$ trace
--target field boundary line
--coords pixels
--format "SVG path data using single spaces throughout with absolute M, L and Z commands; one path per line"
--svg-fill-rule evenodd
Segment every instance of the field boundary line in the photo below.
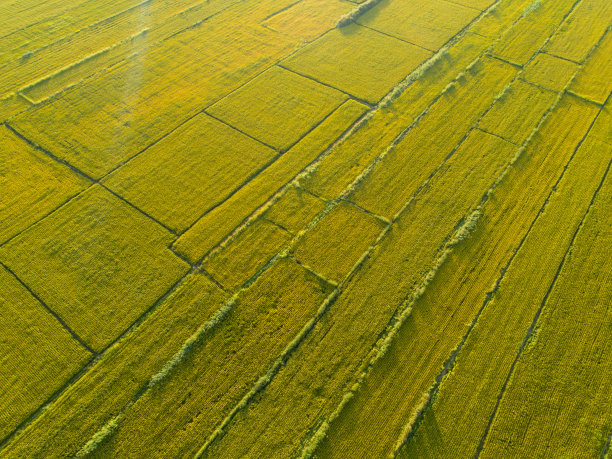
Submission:
M 281 63 L 277 63 L 275 66 L 292 73 L 301 77 L 312 81 L 319 84 L 335 90 L 345 95 L 349 98 L 354 100 L 370 108 L 370 109 L 374 108 L 376 104 L 373 104 L 353 94 L 332 85 L 321 81 L 315 77 L 308 75 L 304 74 L 300 72 L 285 66 Z
M 288 10 L 297 4 L 302 2 L 302 0 L 298 0 L 294 2 L 272 13 L 264 18 L 257 24 L 262 25 L 264 24 L 262 23 L 267 21 L 273 17 L 283 12 Z
M 67 161 L 55 155 L 48 150 L 37 144 L 15 129 L 14 127 L 7 123 L 5 123 L 8 129 L 12 131 L 17 136 L 34 148 L 48 156 L 55 161 L 68 167 L 74 172 L 94 184 L 98 185 L 129 206 L 163 228 L 175 237 L 177 233 L 169 227 L 132 203 L 102 183 L 97 179 L 95 179 L 84 172 Z M 88 190 L 91 186 L 87 188 Z
M 367 25 L 358 22 L 354 22 L 355 25 L 372 31 L 377 33 L 388 37 L 411 45 L 422 49 L 434 54 L 439 50 L 433 50 L 431 49 L 407 40 L 382 31 Z M 439 48 L 441 49 L 444 45 Z

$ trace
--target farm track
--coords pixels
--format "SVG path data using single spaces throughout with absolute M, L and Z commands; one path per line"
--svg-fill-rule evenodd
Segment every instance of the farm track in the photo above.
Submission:
M 571 175 L 587 171 L 598 183 L 578 221 L 568 218 L 569 243 L 561 240 L 551 279 L 515 351 L 510 344 L 500 351 L 510 362 L 481 435 L 476 436 L 479 420 L 456 449 L 436 451 L 439 455 L 463 453 L 487 456 L 499 439 L 507 392 L 516 398 L 515 370 L 531 357 L 531 345 L 549 313 L 547 305 L 571 259 L 574 243 L 598 221 L 589 215 L 610 170 L 582 160 L 586 147 L 601 155 L 609 144 L 610 94 L 603 100 L 589 81 L 593 71 L 611 75 L 599 50 L 610 36 L 609 8 L 592 13 L 591 0 L 563 1 L 564 9 L 525 0 L 490 0 L 482 10 L 460 1 L 427 4 L 433 15 L 454 10 L 461 21 L 419 36 L 419 24 L 398 25 L 385 11 L 397 0 L 384 0 L 340 30 L 334 28 L 338 13 L 322 11 L 312 25 L 299 11 L 318 0 L 175 2 L 148 15 L 157 22 L 148 27 L 137 21 L 156 1 L 114 1 L 108 7 L 127 4 L 107 16 L 90 17 L 75 1 L 73 21 L 17 51 L 30 30 L 63 18 L 41 19 L 0 38 L 15 43 L 14 58 L 0 57 L 10 79 L 31 66 L 34 77 L 10 85 L 0 104 L 0 116 L 19 158 L 47 157 L 38 167 L 48 178 L 27 189 L 10 175 L 4 185 L 14 213 L 27 208 L 27 221 L 0 228 L 0 269 L 11 274 L 32 298 L 26 307 L 44 311 L 89 355 L 74 372 L 51 383 L 18 369 L 18 356 L 7 359 L 3 370 L 17 376 L 0 384 L 8 392 L 22 381 L 45 388 L 45 401 L 28 414 L 6 419 L 11 427 L 0 441 L 0 457 L 88 455 L 303 456 L 435 454 L 428 435 L 439 403 L 452 401 L 455 373 L 462 375 L 482 327 L 500 326 L 491 315 L 512 273 L 527 256 L 538 256 L 530 241 L 548 213 L 560 206 L 559 188 L 586 192 Z M 523 224 L 499 217 L 499 228 L 489 224 L 504 198 L 511 213 L 515 195 L 503 196 L 545 142 L 552 118 L 595 113 L 568 155 L 553 167 Z M 222 125 L 239 140 L 220 140 L 217 152 L 230 152 L 215 174 L 228 185 L 212 201 L 199 201 L 195 170 L 208 174 L 194 157 L 184 156 L 185 166 L 164 153 L 185 149 L 201 120 Z M 541 117 L 522 120 L 524 132 L 485 124 L 518 97 L 521 90 L 541 98 Z M 471 250 L 487 259 L 482 271 L 461 289 L 475 303 L 457 305 L 449 318 L 438 298 L 471 262 L 462 257 Z M 223 62 L 204 54 L 197 62 L 208 72 L 199 72 L 186 53 L 170 72 L 168 54 L 193 47 L 195 53 L 220 30 L 243 45 L 233 49 L 231 39 L 211 44 Z M 122 33 L 105 47 L 54 64 L 54 49 L 86 49 L 93 32 L 108 24 Z M 302 83 L 288 98 L 269 101 L 249 89 L 269 78 L 280 89 L 288 80 Z M 244 176 L 231 182 L 232 162 L 245 160 L 230 150 L 230 143 L 262 149 Z M 412 382 L 392 360 L 402 345 L 430 359 L 411 362 L 422 373 Z M 76 318 L 68 305 L 87 308 L 87 279 L 96 279 L 91 295 L 100 318 Z M 543 79 L 539 59 L 576 69 L 569 78 Z M 137 306 L 128 312 L 112 283 L 121 277 L 135 285 L 125 303 Z M 588 47 L 572 44 L 573 34 L 585 34 L 584 21 L 597 16 Z M 504 224 L 516 232 L 497 248 L 489 232 L 504 231 Z M 340 43 L 360 43 L 355 55 L 331 55 Z M 259 112 L 261 127 L 249 125 L 232 113 Z M 430 347 L 423 341 L 435 336 L 436 319 L 450 332 Z M 604 458 L 610 445 L 609 423 L 596 446 Z M 142 72 L 144 82 L 129 93 L 129 72 Z M 167 184 L 153 178 L 161 166 L 177 178 Z M 56 66 L 36 68 L 29 60 L 40 55 Z M 188 202 L 173 197 L 175 186 L 185 187 Z M 100 126 L 86 107 L 100 104 Z M 342 72 L 353 65 L 355 78 L 347 83 Z M 395 51 L 394 46 L 414 53 L 410 60 Z M 111 135 L 126 142 L 113 150 Z M 179 103 L 162 95 L 175 89 Z M 404 402 L 392 407 L 393 390 Z M 428 314 L 432 323 L 414 328 Z M 364 55 L 377 61 L 370 69 Z M 0 304 L 11 300 L 0 291 Z M 110 204 L 91 211 L 96 202 Z M 164 423 L 164 413 L 177 413 Z M 265 298 L 275 298 L 272 310 Z

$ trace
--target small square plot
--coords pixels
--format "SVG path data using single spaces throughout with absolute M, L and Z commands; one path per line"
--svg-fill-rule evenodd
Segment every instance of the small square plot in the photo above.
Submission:
M 578 69 L 578 65 L 563 59 L 558 58 L 544 53 L 540 53 L 536 57 L 527 67 L 522 75 L 523 80 L 530 82 L 555 91 L 562 91 Z
M 377 218 L 360 210 L 350 203 L 342 202 L 303 236 L 294 249 L 295 258 L 329 279 L 338 282 L 342 280 L 367 249 L 371 246 L 387 224 Z
M 304 136 L 307 132 L 346 100 L 347 96 L 339 91 L 297 74 L 279 67 L 273 67 L 207 109 L 208 113 L 268 145 L 284 151 Z
M 168 246 L 173 239 L 172 234 L 100 186 L 94 185 L 49 216 L 10 241 L 0 249 L 0 259 L 21 279 L 87 343 L 96 351 L 100 351 L 117 337 L 187 272 L 189 267 L 169 250 Z
M 325 201 L 300 188 L 292 187 L 266 212 L 265 216 L 270 220 L 285 228 L 295 234 L 306 227 L 326 206 Z

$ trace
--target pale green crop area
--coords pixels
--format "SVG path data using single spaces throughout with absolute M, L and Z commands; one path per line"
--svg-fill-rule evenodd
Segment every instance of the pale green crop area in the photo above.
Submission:
M 596 0 L 16 0 L 0 6 L 0 458 L 44 457 L 149 458 L 400 458 L 611 457 L 612 444 L 612 2 Z

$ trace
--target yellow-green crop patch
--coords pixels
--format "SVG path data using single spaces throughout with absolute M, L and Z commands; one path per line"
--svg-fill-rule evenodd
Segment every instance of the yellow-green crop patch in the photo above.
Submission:
M 459 41 L 421 73 L 419 77 L 394 99 L 392 99 L 388 107 L 375 113 L 368 122 L 336 148 L 303 182 L 308 189 L 315 190 L 318 195 L 331 199 L 337 197 L 377 157 L 382 154 L 393 140 L 412 123 L 412 121 L 431 105 L 450 82 L 462 73 L 485 49 L 490 40 L 472 34 L 466 34 Z
M 152 375 L 157 373 L 191 335 L 203 324 L 211 319 L 228 297 L 204 274 L 196 272 L 186 277 L 183 283 L 145 320 L 141 326 L 115 345 L 78 381 L 69 387 L 62 397 L 45 411 L 23 434 L 19 442 L 11 443 L 5 451 L 10 455 L 20 456 L 36 454 L 66 457 L 74 456 L 85 443 L 111 418 L 124 409 L 148 383 Z
M 9 119 L 13 116 L 25 110 L 32 105 L 29 102 L 19 94 L 14 94 L 4 98 L 0 98 L 0 122 L 3 122 Z
M 58 207 L 64 202 L 84 189 L 90 182 L 75 173 L 67 167 L 58 163 L 43 153 L 32 147 L 2 125 L 0 129 L 0 194 L 0 244 L 17 234 Z
M 609 253 L 612 249 L 612 193 L 612 178 L 609 174 L 597 194 L 581 229 L 572 245 L 571 256 L 567 258 L 555 282 L 529 343 L 518 361 L 512 378 L 491 428 L 491 432 L 483 451 L 483 457 L 497 457 L 504 454 L 507 443 L 516 444 L 515 453 L 527 456 L 598 456 L 605 445 L 612 420 L 612 381 L 608 376 L 612 370 L 612 335 L 606 331 L 612 321 L 609 301 L 612 296 Z M 599 141 L 587 139 L 584 144 L 593 156 L 612 158 L 609 147 Z M 542 442 L 541 438 L 558 438 L 552 442 Z M 534 377 L 547 384 L 533 384 Z
M 313 80 L 275 66 L 268 70 L 207 109 L 207 112 L 259 140 L 280 150 L 285 150 L 294 144 L 318 123 L 346 100 L 347 96 L 336 90 L 323 85 Z
M 129 46 L 120 46 L 128 53 L 137 51 L 142 41 L 153 43 L 155 33 L 148 35 L 155 27 L 165 22 L 169 17 L 179 13 L 199 0 L 182 1 L 178 0 L 165 1 L 159 0 L 149 0 L 117 12 L 111 2 L 105 2 L 106 8 L 98 6 L 87 12 L 87 25 L 40 48 L 33 48 L 27 58 L 16 56 L 4 65 L 0 80 L 0 94 L 5 94 L 49 76 L 53 77 L 56 72 L 93 55 L 105 54 L 122 42 Z M 226 7 L 232 0 L 223 0 L 217 2 L 210 8 L 211 12 Z
M 559 157 L 555 145 L 539 143 L 528 149 L 508 171 L 489 199 L 482 205 L 482 215 L 470 237 L 454 248 L 422 295 L 413 305 L 411 314 L 399 330 L 396 338 L 350 402 L 330 428 L 327 440 L 321 443 L 319 455 L 333 457 L 347 450 L 382 456 L 395 450 L 405 434 L 405 428 L 414 422 L 415 410 L 421 407 L 423 397 L 442 370 L 442 365 L 468 332 L 471 324 L 499 276 L 526 234 L 571 154 L 571 149 L 565 149 Z M 419 443 L 412 442 L 404 452 L 413 457 L 452 456 L 456 438 L 436 430 L 436 417 L 426 418 L 418 427 Z M 549 140 L 558 136 L 557 125 L 564 118 L 557 118 L 550 121 L 543 133 Z M 449 423 L 453 435 L 461 436 L 463 430 Z M 379 438 L 394 438 L 398 443 L 382 443 Z M 429 361 L 441 362 L 440 366 L 432 367 Z M 490 142 L 490 151 L 495 152 L 495 144 Z M 472 411 L 467 410 L 466 424 Z M 478 404 L 478 399 L 467 401 Z
M 566 15 L 570 13 L 576 2 L 571 0 L 559 0 L 554 2 L 537 0 L 528 0 L 519 19 L 501 38 L 492 50 L 492 54 L 521 65 L 525 64 L 537 50 L 541 48 L 555 31 Z
M 589 133 L 593 137 L 608 144 L 608 145 L 612 145 L 612 103 L 610 100 L 602 109 L 598 116 Z
M 485 111 L 493 102 L 494 98 L 514 76 L 517 71 L 511 66 L 492 59 L 485 59 L 474 67 L 433 105 L 422 121 L 402 138 L 376 166 L 357 186 L 351 194 L 350 199 L 362 207 L 391 219 L 408 201 L 422 183 L 453 150 Z M 462 113 L 460 117 L 451 115 L 458 112 Z
M 373 458 L 609 457 L 612 452 L 611 230 L 612 191 L 612 1 L 600 0 L 10 0 L 0 3 L 0 457 Z
M 193 353 L 186 356 L 166 379 L 148 391 L 125 413 L 116 431 L 95 453 L 103 455 L 128 453 L 137 447 L 140 455 L 155 455 L 157 449 L 156 442 L 163 438 L 166 453 L 176 457 L 193 455 L 215 428 L 231 410 L 251 389 L 260 377 L 266 374 L 276 359 L 315 314 L 320 305 L 331 292 L 331 286 L 289 259 L 282 259 L 263 275 L 246 291 L 242 293 L 227 315 L 195 347 Z M 160 416 L 167 420 L 159 423 Z M 169 419 L 166 413 L 174 413 Z
M 609 19 L 612 15 L 612 4 L 606 1 L 592 0 L 582 0 L 568 18 L 563 23 L 546 47 L 546 51 L 558 56 L 578 62 L 582 62 L 587 56 L 592 47 L 598 42 L 610 25 Z
M 204 269 L 208 271 L 216 280 L 229 289 L 236 291 L 247 281 L 251 278 L 269 261 L 282 250 L 291 238 L 291 234 L 272 223 L 262 219 L 258 219 L 249 226 L 227 245 L 210 257 L 203 265 Z
M 344 14 L 351 10 L 354 7 L 349 3 L 338 0 L 304 0 L 296 3 L 288 9 L 284 9 L 262 22 L 265 26 L 278 31 L 295 37 L 305 41 L 312 41 L 323 33 L 335 26 L 335 22 Z
M 315 218 L 325 207 L 325 201 L 298 187 L 291 187 L 277 202 L 272 205 L 265 215 L 265 217 L 291 232 L 295 234 L 305 228 L 309 222 Z
M 525 154 L 546 154 L 548 159 L 534 163 L 540 171 L 532 176 L 534 181 L 541 174 L 563 175 L 541 213 L 531 228 L 492 296 L 466 340 L 453 369 L 441 383 L 430 412 L 426 412 L 423 423 L 406 447 L 403 457 L 409 457 L 426 448 L 434 454 L 442 454 L 448 446 L 450 453 L 463 457 L 474 455 L 485 432 L 490 418 L 524 338 L 555 277 L 557 269 L 565 254 L 607 166 L 609 159 L 594 155 L 581 147 L 564 174 L 564 167 L 569 161 L 597 112 L 596 108 L 571 97 L 565 97 L 526 150 Z M 436 433 L 438 440 L 432 441 L 432 428 Z M 466 428 L 457 430 L 457 421 Z M 568 120 L 580 120 L 574 124 Z M 517 164 L 518 171 L 523 165 Z
M 212 208 L 221 203 L 236 189 L 275 158 L 275 151 L 205 114 L 199 114 L 138 156 L 105 178 L 104 184 L 135 205 L 177 232 L 182 232 Z
M 510 157 L 511 150 L 491 148 L 484 155 L 478 150 L 465 149 L 465 154 L 452 158 L 445 169 L 435 176 L 431 185 L 386 234 L 343 288 L 338 297 L 313 331 L 272 381 L 266 391 L 255 400 L 251 409 L 242 411 L 219 440 L 210 446 L 208 456 L 213 457 L 223 451 L 229 451 L 238 456 L 248 455 L 265 457 L 276 454 L 283 456 L 296 456 L 308 438 L 332 413 L 354 381 L 357 373 L 367 365 L 372 349 L 396 312 L 404 306 L 406 298 L 414 292 L 420 280 L 429 270 L 444 242 L 460 220 L 476 205 Z M 475 130 L 473 138 L 488 138 L 499 145 L 503 140 Z M 273 423 L 274 429 L 266 428 Z
M 27 291 L 25 287 L 2 266 L 0 266 L 0 329 L 2 333 L 0 340 L 0 391 L 0 439 L 3 439 L 31 415 L 56 391 L 66 384 L 71 377 L 91 359 L 92 354 L 81 345 L 72 336 L 49 311 Z
M 580 95 L 603 104 L 612 90 L 612 33 L 608 32 L 578 73 L 575 79 L 570 86 L 570 90 Z
M 535 58 L 525 69 L 521 76 L 524 80 L 555 91 L 562 91 L 578 69 L 578 65 L 568 61 L 543 53 L 539 53 Z
M 195 223 L 193 227 L 182 235 L 173 246 L 193 262 L 199 260 L 226 237 L 254 211 L 263 204 L 276 192 L 319 156 L 345 130 L 364 113 L 366 106 L 349 99 L 298 143 L 220 206 L 214 209 Z
M 280 64 L 285 67 L 330 85 L 371 103 L 377 102 L 395 85 L 432 54 L 421 48 L 358 25 L 351 25 L 340 29 L 333 29 L 322 37 L 294 54 Z M 346 77 L 346 69 L 351 69 L 351 78 Z
M 94 350 L 99 351 L 109 344 L 186 273 L 188 266 L 167 249 L 173 238 L 169 232 L 98 185 L 94 185 L 49 216 L 10 241 L 0 249 L 0 259 L 12 270 Z
M 451 38 L 478 16 L 479 11 L 454 3 L 450 4 L 443 0 L 419 0 L 407 2 L 402 2 L 387 0 L 383 0 L 380 4 L 366 13 L 358 19 L 359 23 L 406 41 L 433 51 L 437 50 L 441 47 Z
M 303 236 L 293 250 L 295 258 L 330 280 L 337 282 L 342 280 L 361 256 L 376 240 L 387 224 L 379 219 L 360 210 L 348 203 L 343 203 L 336 207 Z
M 270 60 L 286 54 L 292 45 L 288 38 L 264 28 L 240 27 L 219 19 L 215 23 L 208 21 L 203 31 L 203 26 L 192 28 L 161 43 L 146 52 L 131 57 L 120 64 L 76 86 L 57 98 L 27 111 L 12 121 L 15 128 L 32 140 L 95 178 L 99 178 L 135 155 L 211 103 L 257 74 Z M 225 60 L 218 59 L 218 55 L 228 55 Z M 221 32 L 224 39 L 215 39 Z
M 505 138 L 517 144 L 521 144 L 529 135 L 544 114 L 552 105 L 556 97 L 554 93 L 542 89 L 533 85 L 517 80 L 508 88 L 479 122 L 479 127 L 487 131 Z

